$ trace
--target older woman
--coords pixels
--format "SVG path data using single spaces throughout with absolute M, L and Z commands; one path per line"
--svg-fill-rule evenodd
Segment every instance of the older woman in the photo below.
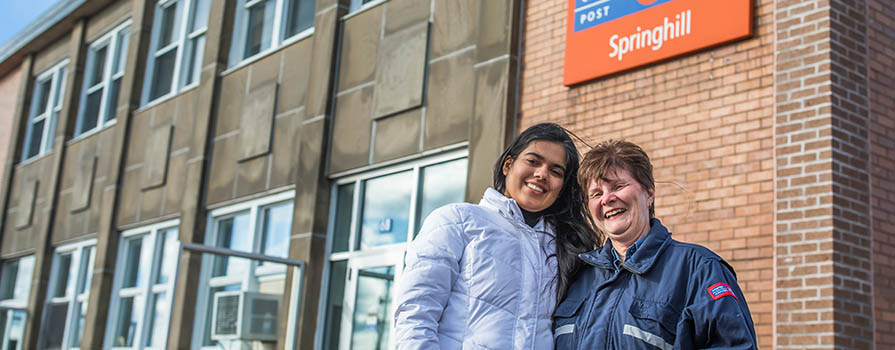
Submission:
M 753 349 L 757 348 L 753 323 L 746 301 L 738 285 L 733 268 L 712 251 L 699 245 L 683 243 L 673 240 L 670 233 L 654 215 L 655 189 L 651 164 L 646 153 L 635 144 L 623 141 L 607 141 L 599 144 L 587 153 L 581 163 L 579 180 L 588 197 L 587 207 L 596 227 L 609 238 L 600 249 L 578 255 L 589 267 L 582 270 L 554 314 L 555 349 Z

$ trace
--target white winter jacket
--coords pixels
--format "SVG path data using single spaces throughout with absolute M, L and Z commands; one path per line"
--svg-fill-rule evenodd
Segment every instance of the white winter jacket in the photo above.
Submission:
M 396 285 L 397 294 L 395 318 L 396 349 L 553 349 L 552 316 L 555 305 L 557 263 L 554 255 L 555 249 L 553 229 L 542 220 L 533 228 L 525 224 L 521 211 L 515 201 L 489 187 L 479 205 L 465 203 L 448 205 L 435 210 L 425 221 L 419 234 L 409 246 L 406 254 L 404 271 Z

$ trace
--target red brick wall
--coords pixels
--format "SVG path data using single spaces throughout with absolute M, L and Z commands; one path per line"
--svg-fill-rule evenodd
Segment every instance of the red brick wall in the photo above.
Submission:
M 886 349 L 895 348 L 895 98 L 891 95 L 895 88 L 895 54 L 892 47 L 895 42 L 895 5 L 889 0 L 868 0 L 867 5 L 867 23 L 868 53 L 867 68 L 870 103 L 869 152 L 870 162 L 870 206 L 872 226 L 873 266 L 874 341 L 877 349 Z
M 657 215 L 670 229 L 678 240 L 697 243 L 708 247 L 733 264 L 750 306 L 761 348 L 768 349 L 773 346 L 774 270 L 774 178 L 775 174 L 774 141 L 774 2 L 767 0 L 755 0 L 756 26 L 753 38 L 568 88 L 562 85 L 566 0 L 527 1 L 523 34 L 519 129 L 545 120 L 560 123 L 590 142 L 612 138 L 627 139 L 644 147 L 651 157 L 657 182 Z

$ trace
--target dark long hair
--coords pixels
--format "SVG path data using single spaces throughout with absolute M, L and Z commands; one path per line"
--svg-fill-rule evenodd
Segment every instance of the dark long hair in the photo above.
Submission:
M 586 212 L 586 197 L 578 181 L 579 153 L 567 130 L 558 124 L 550 123 L 541 123 L 528 128 L 515 138 L 510 145 L 499 157 L 494 168 L 492 187 L 501 193 L 505 193 L 506 177 L 503 172 L 503 166 L 507 159 L 515 160 L 530 143 L 537 140 L 555 142 L 563 146 L 566 154 L 565 174 L 563 180 L 563 186 L 555 202 L 549 207 L 540 213 L 543 219 L 553 226 L 555 233 L 556 257 L 558 265 L 556 303 L 558 304 L 564 297 L 575 276 L 583 265 L 577 255 L 594 249 L 597 245 L 598 237 Z

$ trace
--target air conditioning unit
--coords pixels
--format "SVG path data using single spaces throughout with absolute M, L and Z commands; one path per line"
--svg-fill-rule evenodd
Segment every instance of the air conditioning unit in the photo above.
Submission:
M 211 340 L 246 340 L 277 341 L 278 316 L 280 299 L 280 295 L 267 294 L 244 291 L 226 291 L 216 293 L 213 297 L 213 307 L 211 333 Z

